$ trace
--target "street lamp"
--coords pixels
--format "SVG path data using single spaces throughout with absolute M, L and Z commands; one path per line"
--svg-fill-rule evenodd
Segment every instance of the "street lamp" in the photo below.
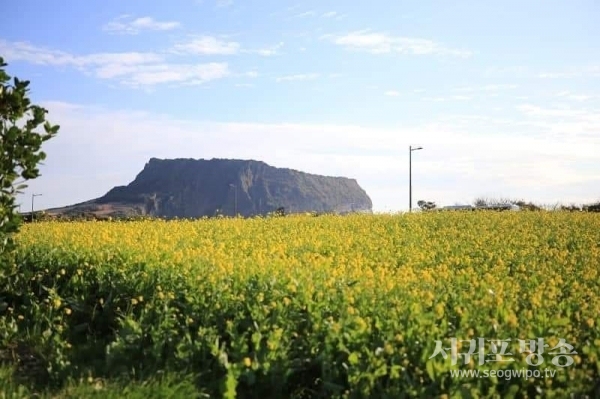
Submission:
M 42 196 L 42 194 L 32 194 L 32 202 L 31 211 L 31 215 L 32 223 L 34 220 L 34 198 L 38 196 Z
M 237 185 L 233 184 L 230 184 L 229 186 L 234 188 L 234 216 L 237 216 L 238 199 L 237 198 Z
M 409 146 L 409 212 L 412 212 L 412 152 L 415 151 L 423 149 L 422 147 L 417 147 L 413 148 L 412 146 Z

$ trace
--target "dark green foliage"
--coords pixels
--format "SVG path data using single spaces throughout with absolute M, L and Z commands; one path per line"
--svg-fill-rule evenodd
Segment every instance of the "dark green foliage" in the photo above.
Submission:
M 521 210 L 535 211 L 539 211 L 543 209 L 539 206 L 530 201 L 528 202 L 522 201 L 524 200 L 521 200 L 514 202 L 514 206 L 515 205 L 519 206 Z
M 559 210 L 564 211 L 575 212 L 582 211 L 582 207 L 572 204 L 567 206 L 565 205 L 560 206 Z
M 16 211 L 15 198 L 16 194 L 27 186 L 22 183 L 39 176 L 38 164 L 47 156 L 41 149 L 43 143 L 57 134 L 59 127 L 52 125 L 45 120 L 47 110 L 39 106 L 32 104 L 28 96 L 29 81 L 20 80 L 14 76 L 13 81 L 4 69 L 7 65 L 0 56 L 0 206 L 0 251 L 3 266 L 7 261 L 8 254 L 13 247 L 11 236 L 18 231 L 21 220 Z M 39 126 L 43 126 L 45 133 L 40 133 L 35 131 Z
M 54 126 L 45 120 L 47 110 L 31 103 L 28 94 L 29 81 L 22 81 L 15 77 L 11 80 L 5 69 L 7 65 L 0 56 L 0 281 L 4 283 L 15 275 L 17 268 L 14 254 L 16 246 L 12 239 L 23 221 L 16 210 L 15 197 L 25 186 L 24 182 L 39 176 L 38 164 L 47 156 L 41 149 L 43 143 L 57 134 L 60 126 Z M 23 375 L 32 374 L 41 379 L 37 383 L 44 383 L 47 378 L 43 354 L 37 352 L 33 344 L 20 340 L 1 340 L 0 345 L 0 363 L 15 362 Z M 7 294 L 3 289 L 0 293 L 0 310 L 5 311 Z M 39 133 L 35 131 L 39 126 L 43 126 L 45 133 Z M 6 397 L 4 393 L 0 391 L 0 397 Z M 18 391 L 25 396 L 25 392 Z
M 585 205 L 583 208 L 584 211 L 591 212 L 600 212 L 600 201 L 598 202 L 593 204 Z

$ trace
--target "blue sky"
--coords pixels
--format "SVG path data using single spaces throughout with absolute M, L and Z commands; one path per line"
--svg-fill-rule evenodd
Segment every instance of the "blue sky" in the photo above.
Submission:
M 259 159 L 276 166 L 356 178 L 371 197 L 377 211 L 394 211 L 408 208 L 408 145 L 422 145 L 424 150 L 413 154 L 413 199 L 433 200 L 441 205 L 471 202 L 479 196 L 521 198 L 547 204 L 600 200 L 600 49 L 600 3 L 592 1 L 412 1 L 243 1 L 239 0 L 121 1 L 59 1 L 5 0 L 0 22 L 0 53 L 9 64 L 8 73 L 32 81 L 32 98 L 49 109 L 49 120 L 62 126 L 59 136 L 48 143 L 41 177 L 31 182 L 21 201 L 29 208 L 32 191 L 44 194 L 35 200 L 39 207 L 61 206 L 101 196 L 113 186 L 130 183 L 150 157 L 232 158 Z

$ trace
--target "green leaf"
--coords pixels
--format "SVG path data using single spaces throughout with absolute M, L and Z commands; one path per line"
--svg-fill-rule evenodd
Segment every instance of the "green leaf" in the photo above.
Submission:
M 426 370 L 431 380 L 435 380 L 435 376 L 436 374 L 434 365 L 433 360 L 428 360 L 426 363 Z
M 551 324 L 551 325 L 555 327 L 566 326 L 570 325 L 571 323 L 570 319 L 566 318 L 559 318 L 555 319 L 552 319 Z

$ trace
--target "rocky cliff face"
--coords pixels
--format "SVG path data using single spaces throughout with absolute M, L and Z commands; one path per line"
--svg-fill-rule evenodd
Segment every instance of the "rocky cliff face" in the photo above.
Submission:
M 165 217 L 192 217 L 213 216 L 217 214 L 232 215 L 236 212 L 244 216 L 269 213 L 283 206 L 287 212 L 305 212 L 309 211 L 330 212 L 371 211 L 372 203 L 368 195 L 359 185 L 356 180 L 343 177 L 330 177 L 304 173 L 296 170 L 272 167 L 263 162 L 250 160 L 213 159 L 209 160 L 179 159 L 171 160 L 152 158 L 138 175 L 133 182 L 126 186 L 115 187 L 104 196 L 91 202 L 98 206 L 109 204 L 126 204 L 144 214 Z

